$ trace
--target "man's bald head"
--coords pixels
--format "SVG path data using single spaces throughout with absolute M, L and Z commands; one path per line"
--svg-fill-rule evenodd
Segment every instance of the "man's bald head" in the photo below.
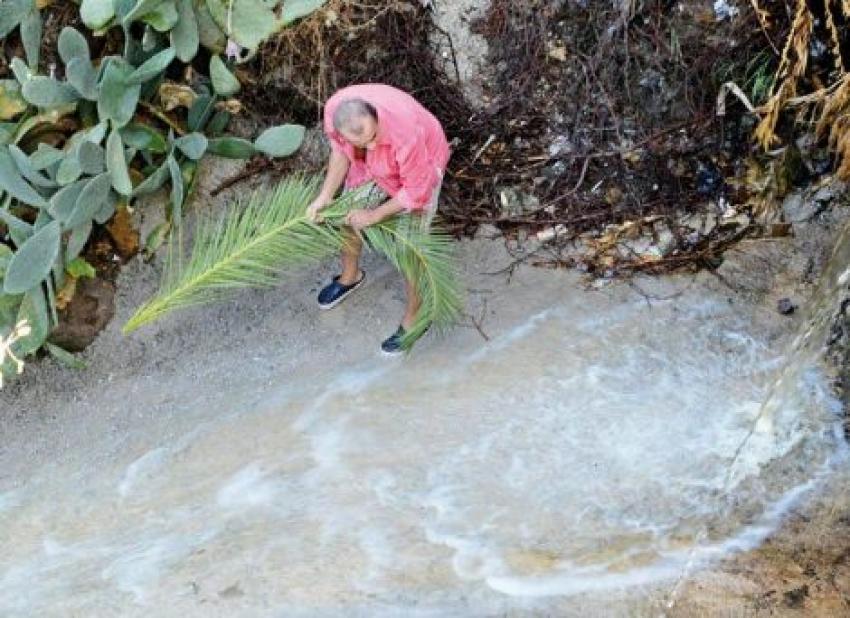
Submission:
M 356 98 L 342 101 L 333 113 L 333 126 L 342 136 L 346 140 L 357 148 L 374 149 L 378 130 L 378 121 L 376 109 L 369 103 L 362 99 Z
M 334 113 L 333 118 L 333 123 L 334 127 L 337 131 L 350 133 L 354 135 L 362 135 L 365 129 L 368 120 L 377 121 L 377 113 L 374 107 L 363 99 L 356 98 L 344 100 L 340 103 Z

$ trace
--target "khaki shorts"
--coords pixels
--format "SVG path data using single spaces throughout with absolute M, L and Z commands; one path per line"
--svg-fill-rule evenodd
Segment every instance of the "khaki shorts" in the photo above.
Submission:
M 443 171 L 438 169 L 440 177 L 440 182 L 433 191 L 431 198 L 423 211 L 411 213 L 400 213 L 399 226 L 409 226 L 418 223 L 420 231 L 427 232 L 430 227 L 437 210 L 442 185 Z M 389 196 L 378 185 L 371 181 L 347 191 L 361 198 L 365 198 L 365 204 L 364 208 L 371 209 L 377 208 L 388 200 Z

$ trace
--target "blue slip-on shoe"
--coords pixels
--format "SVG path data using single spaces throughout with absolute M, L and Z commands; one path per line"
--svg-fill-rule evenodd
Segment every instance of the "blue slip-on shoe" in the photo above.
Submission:
M 358 281 L 350 285 L 344 285 L 339 282 L 340 275 L 334 277 L 332 282 L 321 290 L 318 296 L 318 305 L 323 310 L 331 309 L 340 303 L 346 298 L 364 282 L 366 277 L 365 271 L 361 271 L 361 276 Z
M 381 350 L 384 355 L 391 356 L 397 356 L 404 353 L 401 343 L 402 339 L 406 333 L 406 330 L 400 325 L 395 333 L 382 342 L 381 346 Z M 422 334 L 423 336 L 430 328 L 430 324 L 425 329 Z

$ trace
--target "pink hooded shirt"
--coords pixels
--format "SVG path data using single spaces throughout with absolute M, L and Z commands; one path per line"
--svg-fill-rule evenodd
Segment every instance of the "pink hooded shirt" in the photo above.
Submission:
M 333 149 L 344 154 L 350 163 L 345 186 L 351 188 L 372 180 L 389 195 L 396 198 L 407 211 L 423 210 L 429 204 L 434 190 L 440 182 L 450 155 L 449 146 L 440 122 L 409 94 L 390 86 L 381 84 L 365 84 L 350 86 L 340 90 L 327 101 L 324 112 L 324 128 Z M 354 148 L 333 127 L 333 117 L 336 109 L 343 100 L 358 98 L 370 103 L 377 110 L 378 126 L 375 149 L 366 150 L 365 160 L 356 159 Z

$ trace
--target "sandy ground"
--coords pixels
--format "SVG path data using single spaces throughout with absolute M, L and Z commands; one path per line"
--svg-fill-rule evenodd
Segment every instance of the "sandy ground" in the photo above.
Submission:
M 196 423 L 221 411 L 223 392 L 230 406 L 256 403 L 284 377 L 309 383 L 327 381 L 347 366 L 389 362 L 378 355 L 379 341 L 394 330 L 402 308 L 402 284 L 390 266 L 375 256 L 366 256 L 369 286 L 334 312 L 317 312 L 314 295 L 337 269 L 331 262 L 292 273 L 276 289 L 246 292 L 223 304 L 182 312 L 124 338 L 119 327 L 157 287 L 161 264 L 132 260 L 118 280 L 116 317 L 83 356 L 89 368 L 83 371 L 70 370 L 45 359 L 29 364 L 23 378 L 0 393 L 0 492 L 21 488 L 32 476 L 57 474 L 81 459 L 92 461 L 132 460 L 160 441 L 189 433 Z M 773 309 L 777 297 L 790 296 L 801 303 L 810 292 L 826 246 L 839 226 L 839 217 L 802 230 L 795 239 L 743 244 L 733 252 L 719 273 L 726 282 L 709 274 L 663 280 L 638 280 L 632 290 L 621 283 L 585 291 L 577 274 L 520 267 L 513 276 L 491 274 L 510 263 L 501 240 L 477 239 L 460 243 L 458 248 L 469 293 L 468 313 L 480 322 L 483 333 L 494 335 L 549 303 L 548 293 L 566 286 L 594 303 L 646 292 L 662 293 L 693 282 L 763 307 L 759 318 L 781 338 L 799 327 L 802 316 L 779 317 Z M 820 496 L 799 508 L 784 527 L 759 549 L 738 556 L 685 582 L 670 609 L 659 606 L 657 598 L 636 615 L 756 615 L 827 616 L 850 615 L 850 496 L 846 476 L 833 478 Z M 212 211 L 246 187 L 242 186 L 210 199 L 208 192 L 240 164 L 209 159 L 193 208 Z M 430 335 L 417 347 L 416 355 L 427 355 L 441 346 L 458 345 L 471 350 L 485 341 L 470 319 L 446 340 Z M 155 202 L 139 208 L 148 228 L 157 219 Z
M 844 470 L 831 478 L 821 492 L 789 516 L 784 526 L 758 549 L 733 557 L 714 569 L 698 574 L 683 586 L 677 601 L 669 611 L 670 616 L 798 616 L 831 618 L 850 615 L 850 483 L 850 473 Z

